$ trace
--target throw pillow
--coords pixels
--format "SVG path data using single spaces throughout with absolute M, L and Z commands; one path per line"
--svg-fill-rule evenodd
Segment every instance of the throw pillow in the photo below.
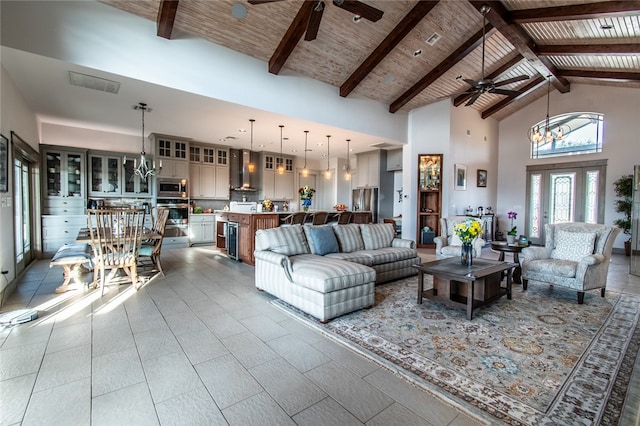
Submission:
M 334 225 L 334 231 L 340 247 L 340 252 L 348 253 L 364 249 L 364 243 L 362 238 L 359 224 L 343 224 L 343 225 Z
M 337 240 L 332 227 L 325 225 L 319 226 L 304 226 L 304 230 L 311 249 L 311 254 L 322 255 L 330 253 L 335 253 L 339 251 L 338 241 Z
M 391 247 L 392 241 L 394 237 L 394 230 L 392 224 L 386 224 L 361 224 L 361 231 L 362 237 L 364 244 L 366 250 L 373 250 L 385 247 Z
M 290 226 L 259 230 L 256 234 L 256 248 L 260 250 L 270 250 L 274 252 L 290 256 L 310 253 L 309 248 L 301 225 L 292 225 Z
M 554 240 L 555 246 L 551 253 L 551 258 L 561 260 L 580 261 L 581 258 L 587 255 L 593 254 L 596 237 L 596 234 L 592 232 L 571 232 L 562 230 L 558 230 L 555 235 Z

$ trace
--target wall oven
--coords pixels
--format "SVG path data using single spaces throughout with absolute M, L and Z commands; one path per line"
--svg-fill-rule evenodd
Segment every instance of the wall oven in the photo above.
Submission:
M 165 232 L 163 242 L 163 246 L 165 245 L 182 246 L 187 247 L 189 238 L 188 220 L 189 216 L 189 205 L 188 200 L 180 198 L 157 198 L 157 207 L 164 207 L 168 208 L 169 212 L 165 228 Z
M 187 191 L 187 179 L 158 178 L 158 189 L 157 196 L 160 197 L 170 199 L 182 199 L 182 202 L 188 198 Z

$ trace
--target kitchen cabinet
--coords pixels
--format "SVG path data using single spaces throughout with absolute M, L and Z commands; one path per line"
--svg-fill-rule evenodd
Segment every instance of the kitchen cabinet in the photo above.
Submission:
M 189 180 L 190 190 L 190 197 L 196 199 L 210 199 L 212 198 L 229 199 L 229 167 L 228 165 L 229 153 L 227 148 L 208 146 L 201 146 L 192 144 L 190 147 Z
M 187 179 L 189 174 L 189 163 L 184 161 L 169 160 L 163 159 L 165 160 L 161 160 L 162 167 L 157 174 L 157 177 L 167 177 L 174 178 Z
M 157 165 L 160 169 L 157 175 L 159 177 L 163 177 L 187 179 L 189 175 L 189 160 L 188 156 L 190 152 L 189 146 L 189 142 L 175 138 L 154 134 L 150 136 L 155 146 L 155 156 L 158 162 Z
M 89 155 L 89 196 L 110 196 L 122 194 L 121 181 L 121 157 L 114 155 L 91 153 Z
M 397 171 L 402 170 L 402 149 L 395 149 L 387 151 L 387 162 L 386 171 Z
M 44 146 L 42 152 L 42 159 L 43 169 L 42 174 L 43 184 L 43 197 L 52 198 L 64 198 L 71 197 L 83 199 L 86 197 L 86 151 L 77 151 L 62 149 L 59 147 L 48 147 Z
M 441 186 L 442 154 L 419 154 L 418 161 L 417 226 L 416 242 L 418 247 L 435 247 L 435 244 L 429 243 L 423 243 L 422 234 L 427 226 L 435 236 L 440 235 L 440 229 L 441 205 L 442 201 Z
M 74 244 L 76 240 L 78 233 L 81 228 L 87 227 L 87 216 L 84 214 L 63 214 L 58 215 L 42 215 L 42 243 L 44 256 L 53 256 L 62 245 L 67 244 Z
M 225 220 L 238 223 L 238 253 L 239 259 L 248 264 L 253 265 L 255 264 L 254 252 L 255 248 L 255 233 L 260 229 L 269 229 L 279 226 L 279 216 L 275 213 L 244 213 L 224 212 L 221 220 Z
M 381 164 L 380 163 L 381 156 L 379 150 L 358 154 L 357 159 L 356 187 L 362 188 L 371 187 L 379 187 L 380 183 Z M 386 163 L 384 169 L 386 171 Z
M 136 174 L 134 164 L 137 161 L 131 158 L 127 158 L 126 160 L 123 160 L 123 180 L 122 185 L 123 195 L 139 197 L 151 197 L 151 182 L 153 181 L 153 177 L 149 176 L 146 180 Z M 153 160 L 148 159 L 147 164 Z M 153 163 L 147 165 L 151 167 Z
M 294 187 L 294 161 L 293 157 L 281 156 L 267 153 L 263 155 L 262 199 L 281 200 L 291 200 L 296 198 L 297 194 Z M 283 164 L 284 168 L 284 173 L 280 175 L 277 171 L 278 164 Z
M 191 214 L 189 220 L 189 229 L 190 245 L 205 243 L 213 243 L 216 241 L 215 216 L 214 214 Z

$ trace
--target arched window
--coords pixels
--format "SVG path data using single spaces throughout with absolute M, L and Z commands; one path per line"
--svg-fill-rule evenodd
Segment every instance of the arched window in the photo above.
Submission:
M 531 143 L 531 159 L 539 158 L 601 152 L 603 135 L 603 114 L 591 112 L 577 112 L 554 116 L 544 120 L 532 126 L 529 132 L 529 139 Z

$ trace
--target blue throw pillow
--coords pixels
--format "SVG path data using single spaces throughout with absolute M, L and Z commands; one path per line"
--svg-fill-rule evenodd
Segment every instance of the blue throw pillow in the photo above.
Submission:
M 322 255 L 339 252 L 338 242 L 331 226 L 307 226 L 306 229 L 308 238 L 309 238 L 313 254 Z

